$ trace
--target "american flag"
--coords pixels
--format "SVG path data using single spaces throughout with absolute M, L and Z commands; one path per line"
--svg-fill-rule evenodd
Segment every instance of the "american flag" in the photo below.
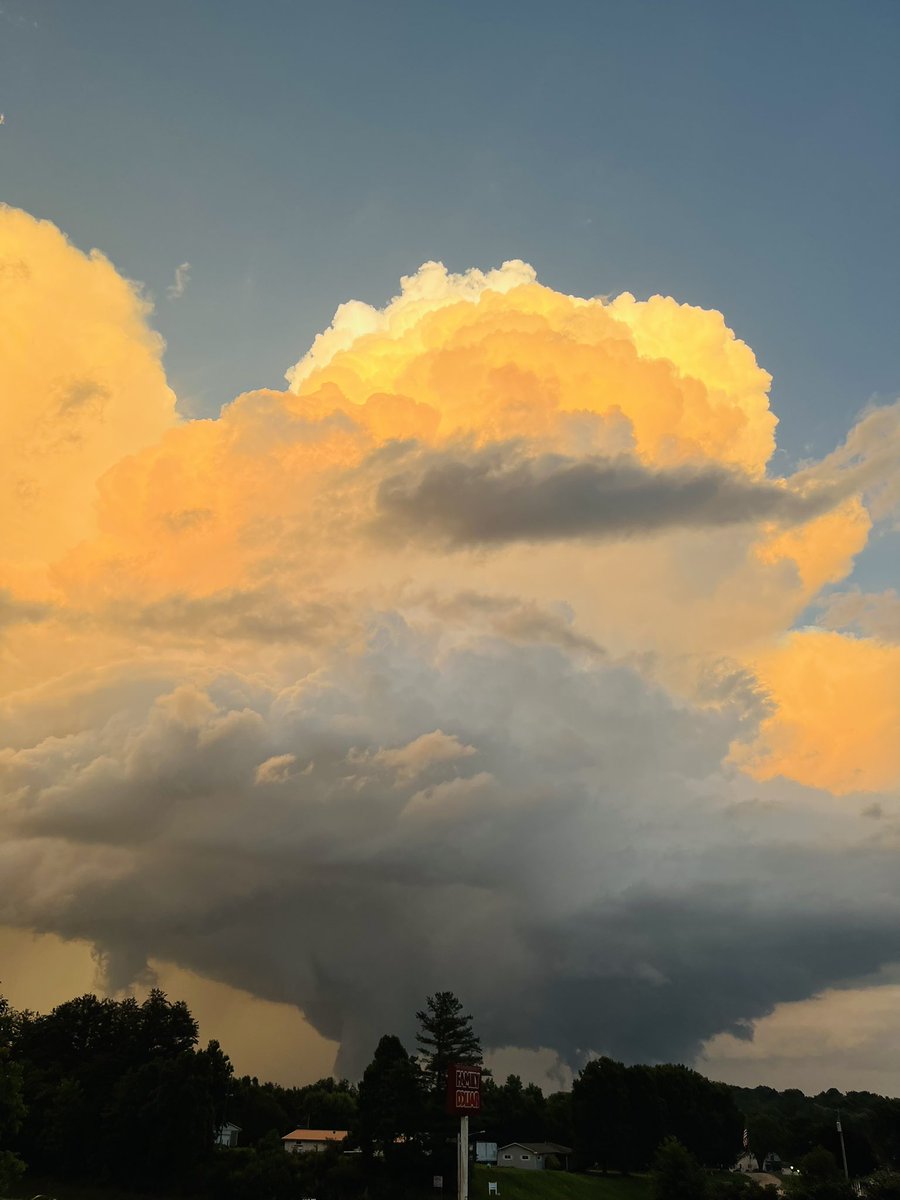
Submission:
M 749 1133 L 747 1128 L 744 1128 L 743 1133 L 742 1143 L 745 1150 L 749 1148 Z

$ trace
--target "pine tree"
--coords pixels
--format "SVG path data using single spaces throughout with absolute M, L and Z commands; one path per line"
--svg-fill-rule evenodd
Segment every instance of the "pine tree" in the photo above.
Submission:
M 451 991 L 437 992 L 426 999 L 426 1010 L 415 1013 L 422 1029 L 415 1037 L 420 1049 L 419 1060 L 433 1094 L 441 1094 L 446 1087 L 448 1065 L 455 1062 L 480 1065 L 482 1061 L 481 1045 L 472 1028 L 472 1015 L 463 1013 L 463 1005 Z

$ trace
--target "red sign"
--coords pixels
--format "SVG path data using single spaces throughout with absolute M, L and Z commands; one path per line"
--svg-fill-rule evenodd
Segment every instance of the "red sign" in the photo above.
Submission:
M 481 1067 L 467 1064 L 451 1064 L 448 1068 L 447 1091 L 447 1109 L 450 1114 L 463 1114 L 481 1111 Z

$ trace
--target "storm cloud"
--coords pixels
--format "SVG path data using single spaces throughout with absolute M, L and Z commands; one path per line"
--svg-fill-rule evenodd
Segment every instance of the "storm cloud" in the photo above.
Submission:
M 555 455 L 528 456 L 520 446 L 512 445 L 482 449 L 419 453 L 411 464 L 383 480 L 377 490 L 378 528 L 390 535 L 400 532 L 427 539 L 440 539 L 454 545 L 647 535 L 674 527 L 702 528 L 769 520 L 787 524 L 801 523 L 834 507 L 841 497 L 835 490 L 822 487 L 803 493 L 709 465 L 661 470 L 649 470 L 630 457 L 577 459 Z
M 365 657 L 285 689 L 262 688 L 226 673 L 202 686 L 156 681 L 152 701 L 119 682 L 108 697 L 108 718 L 75 737 L 47 740 L 1 758 L 5 792 L 2 920 L 94 941 L 115 987 L 141 976 L 150 957 L 176 962 L 270 999 L 297 1003 L 321 1032 L 341 1043 L 340 1070 L 357 1074 L 384 1028 L 409 1027 L 422 994 L 449 985 L 464 993 L 488 1045 L 550 1046 L 573 1065 L 591 1048 L 630 1058 L 691 1058 L 705 1039 L 769 1011 L 777 1001 L 809 996 L 841 974 L 863 975 L 900 952 L 900 907 L 890 827 L 878 832 L 814 792 L 786 785 L 752 785 L 721 766 L 730 742 L 758 718 L 739 693 L 713 711 L 683 708 L 621 664 L 576 665 L 561 649 L 486 640 L 450 650 L 395 619 L 380 618 Z M 48 719 L 36 704 L 29 715 L 38 730 Z M 831 838 L 821 840 L 826 812 Z

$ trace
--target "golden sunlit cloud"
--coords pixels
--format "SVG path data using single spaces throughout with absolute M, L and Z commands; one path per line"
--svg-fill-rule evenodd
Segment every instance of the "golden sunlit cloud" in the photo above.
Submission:
M 0 553 L 5 561 L 21 567 L 54 560 L 66 549 L 94 532 L 95 484 L 104 471 L 128 455 L 154 443 L 174 421 L 175 396 L 167 385 L 161 362 L 163 341 L 147 324 L 151 306 L 99 251 L 86 256 L 70 244 L 53 224 L 5 207 L 0 212 L 0 439 L 0 508 L 4 515 Z
M 504 1037 L 571 1056 L 587 1047 L 593 1001 L 553 1025 L 551 1000 L 583 978 L 607 981 L 608 1026 L 624 1039 L 636 1004 L 651 1042 L 666 989 L 696 970 L 666 932 L 660 888 L 705 911 L 703 847 L 723 848 L 727 887 L 753 889 L 772 867 L 736 855 L 732 821 L 775 809 L 810 857 L 817 851 L 816 810 L 852 792 L 884 793 L 900 785 L 898 646 L 883 636 L 792 629 L 824 589 L 848 577 L 874 526 L 896 512 L 891 466 L 900 440 L 900 405 L 867 412 L 833 455 L 785 476 L 771 472 L 777 421 L 768 404 L 769 376 L 720 315 L 665 298 L 579 299 L 542 286 L 526 262 L 456 275 L 428 262 L 383 310 L 350 301 L 288 373 L 289 389 L 246 392 L 211 420 L 177 421 L 147 303 L 101 254 L 82 255 L 51 224 L 0 209 L 0 389 L 6 522 L 0 547 L 0 689 L 6 888 L 0 920 L 94 942 L 118 987 L 140 976 L 150 960 L 173 963 L 279 1003 L 296 1003 L 350 1061 L 365 1053 L 370 1030 L 477 945 L 504 946 L 503 979 L 538 997 Z M 679 1054 L 747 1014 L 735 1001 L 685 1016 Z M 409 962 L 409 973 L 388 981 L 365 928 L 374 919 L 397 940 L 387 958 Z M 353 961 L 382 980 L 377 1002 L 360 994 Z M 494 849 L 514 835 L 521 859 L 496 868 Z M 759 1009 L 779 999 L 775 958 Z M 545 866 L 549 846 L 567 862 L 564 880 Z M 873 612 L 865 596 L 825 611 Z M 726 960 L 711 923 L 705 957 Z M 809 990 L 830 982 L 810 958 Z M 776 919 L 757 909 L 769 937 L 781 936 Z M 288 935 L 299 949 L 288 964 L 281 953 Z M 449 905 L 459 921 L 454 932 L 440 922 Z M 496 1011 L 487 977 L 479 1001 Z M 748 840 L 763 853 L 767 825 Z
M 759 780 L 781 775 L 840 794 L 857 791 L 889 791 L 900 787 L 900 645 L 817 630 L 795 632 L 754 661 L 754 670 L 773 703 L 773 713 L 761 723 L 758 742 L 742 763 Z

